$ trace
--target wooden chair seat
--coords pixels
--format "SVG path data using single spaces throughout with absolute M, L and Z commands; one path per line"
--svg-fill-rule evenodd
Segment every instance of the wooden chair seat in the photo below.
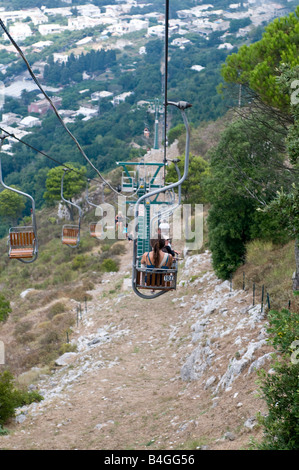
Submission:
M 11 231 L 9 234 L 9 258 L 32 258 L 35 254 L 35 235 L 33 231 Z
M 9 255 L 10 258 L 32 258 L 34 254 L 34 249 L 32 248 L 24 249 L 26 248 L 15 248 L 10 250 Z
M 90 233 L 91 237 L 98 238 L 102 237 L 101 236 L 101 232 L 97 230 L 97 225 L 96 223 L 92 223 L 91 225 L 90 223 Z
M 77 243 L 77 238 L 78 237 L 74 238 L 63 237 L 62 243 L 64 244 L 71 245 L 76 245 Z
M 177 272 L 173 269 L 168 270 L 166 269 L 151 270 L 145 269 L 137 269 L 136 283 L 136 287 L 143 289 L 158 290 L 172 290 L 176 288 L 176 278 Z
M 62 243 L 68 245 L 77 245 L 79 236 L 79 227 L 63 227 L 62 236 Z

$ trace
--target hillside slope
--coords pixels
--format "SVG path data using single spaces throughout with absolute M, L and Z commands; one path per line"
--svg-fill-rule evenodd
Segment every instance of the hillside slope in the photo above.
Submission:
M 74 326 L 71 341 L 77 345 L 77 351 L 59 359 L 49 376 L 36 368 L 30 374 L 35 376 L 35 385 L 44 397 L 43 402 L 18 410 L 18 417 L 7 426 L 11 433 L 0 437 L 0 449 L 202 449 L 242 449 L 249 445 L 250 436 L 258 437 L 260 432 L 255 420 L 256 412 L 264 411 L 264 404 L 257 396 L 255 367 L 271 368 L 270 350 L 266 343 L 264 315 L 259 304 L 252 308 L 250 293 L 242 290 L 233 290 L 228 283 L 218 280 L 212 270 L 209 252 L 189 256 L 181 263 L 178 290 L 147 302 L 136 296 L 130 288 L 131 254 L 132 246 L 127 242 L 122 242 L 126 247 L 126 254 L 122 256 L 119 273 L 105 273 L 100 280 L 94 279 L 94 289 L 88 293 L 92 296 L 78 324 Z

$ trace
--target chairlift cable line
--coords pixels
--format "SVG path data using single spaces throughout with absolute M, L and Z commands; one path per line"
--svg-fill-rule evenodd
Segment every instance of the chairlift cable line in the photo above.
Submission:
M 164 71 L 164 161 L 163 159 L 164 167 L 164 185 L 165 183 L 165 177 L 166 179 L 165 171 L 165 167 L 167 159 L 166 160 L 167 137 L 167 112 L 168 96 L 167 92 L 168 84 L 168 51 L 169 45 L 168 47 L 169 25 L 169 0 L 166 0 L 165 7 L 165 37 L 164 39 L 165 43 L 164 48 L 165 46 Z
M 70 171 L 72 171 L 76 173 L 81 176 L 82 176 L 80 172 L 75 169 L 72 168 L 50 156 L 43 151 L 40 150 L 36 148 L 30 144 L 19 138 L 1 127 L 0 126 L 0 131 L 4 132 L 8 136 L 13 138 L 19 142 L 25 145 L 31 149 L 37 152 L 46 157 L 52 161 L 66 168 Z M 91 181 L 98 183 L 98 181 L 92 178 L 87 178 Z M 4 138 L 0 136 L 0 139 Z
M 8 31 L 0 17 L 0 25 L 6 34 L 13 45 L 15 47 L 25 63 L 30 74 L 34 81 L 45 97 L 52 107 L 57 117 L 66 131 L 74 141 L 76 145 L 80 152 L 89 164 L 96 172 L 102 180 L 113 192 L 118 193 L 110 184 L 109 182 L 104 179 L 104 178 L 98 170 L 89 159 L 76 138 L 68 128 L 65 124 L 52 100 L 44 90 L 35 75 L 31 68 L 31 67 L 19 46 L 14 40 Z

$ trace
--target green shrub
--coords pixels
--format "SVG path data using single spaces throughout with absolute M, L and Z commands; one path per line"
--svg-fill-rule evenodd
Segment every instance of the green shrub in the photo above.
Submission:
M 287 354 L 291 353 L 290 346 L 295 340 L 299 338 L 299 323 L 298 314 L 292 313 L 287 309 L 283 309 L 279 312 L 272 309 L 268 314 L 268 318 L 269 322 L 268 332 L 271 336 L 271 342 L 276 350 L 282 353 Z
M 103 261 L 101 265 L 101 270 L 105 272 L 117 272 L 119 268 L 118 269 L 118 265 L 116 261 L 112 259 L 108 258 L 104 260 Z
M 268 416 L 260 416 L 260 422 L 264 428 L 264 434 L 263 441 L 257 445 L 259 450 L 299 450 L 299 401 L 298 386 L 299 364 L 294 364 L 287 362 L 275 364 L 275 374 L 267 374 L 263 371 L 258 375 L 262 376 L 263 382 L 261 389 L 268 408 Z
M 40 401 L 44 398 L 36 391 L 30 392 L 23 391 L 15 388 L 13 375 L 9 371 L 5 371 L 0 374 L 0 427 L 7 422 L 9 418 L 13 417 L 15 414 L 15 409 L 22 406 L 27 405 L 36 401 Z
M 50 319 L 52 319 L 54 316 L 59 314 L 65 312 L 66 308 L 64 304 L 61 302 L 57 302 L 51 306 L 48 311 L 47 316 Z
M 87 259 L 86 261 L 86 256 L 82 254 L 79 254 L 73 259 L 72 264 L 72 269 L 77 270 L 84 268 L 86 265 Z
M 268 316 L 269 324 L 267 331 L 269 335 L 269 340 L 275 348 L 280 354 L 280 360 L 273 365 L 274 373 L 270 374 L 260 370 L 258 374 L 261 378 L 261 387 L 262 397 L 266 402 L 268 410 L 267 416 L 259 416 L 260 422 L 264 428 L 264 435 L 261 443 L 256 444 L 256 448 L 260 450 L 299 450 L 299 397 L 298 388 L 299 362 L 294 353 L 293 348 L 299 337 L 299 325 L 298 316 L 285 309 L 280 312 L 274 311 L 270 311 Z
M 12 310 L 11 309 L 9 301 L 7 301 L 3 295 L 0 295 L 0 321 L 4 322 L 7 320 L 9 313 L 11 313 Z

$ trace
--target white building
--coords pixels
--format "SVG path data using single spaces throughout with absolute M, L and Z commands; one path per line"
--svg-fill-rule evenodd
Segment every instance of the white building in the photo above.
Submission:
M 164 35 L 165 30 L 164 25 L 158 25 L 150 27 L 149 27 L 147 31 L 147 36 L 151 37 L 152 36 L 156 36 L 161 38 L 165 36 Z
M 32 36 L 32 31 L 30 27 L 27 23 L 22 23 L 16 22 L 18 23 L 15 23 L 9 27 L 9 32 L 15 41 L 20 41 L 24 40 L 28 37 Z M 5 37 L 6 39 L 6 34 Z
M 100 99 L 109 97 L 113 96 L 113 93 L 108 91 L 98 91 L 91 94 L 91 99 L 92 101 L 96 101 Z
M 31 116 L 27 116 L 20 121 L 19 125 L 22 127 L 28 127 L 28 128 L 36 126 L 40 126 L 41 124 L 41 120 L 36 117 Z
M 222 43 L 224 44 L 220 44 L 218 47 L 218 49 L 225 49 L 230 50 L 234 48 L 234 46 L 230 43 Z
M 80 15 L 85 16 L 89 16 L 95 18 L 100 17 L 101 15 L 101 11 L 99 7 L 92 4 L 87 4 L 85 5 L 80 5 L 76 6 L 76 8 Z
M 41 35 L 43 36 L 51 34 L 60 33 L 66 29 L 68 29 L 67 28 L 58 24 L 52 23 L 50 23 L 48 24 L 39 25 L 38 28 L 38 29 Z
M 66 54 L 58 53 L 54 53 L 53 56 L 54 63 L 55 62 L 61 63 L 59 64 L 66 63 L 68 60 L 68 55 Z
M 86 16 L 78 16 L 80 17 L 68 18 L 68 25 L 67 29 L 74 30 L 79 30 L 96 26 L 102 24 L 102 19 L 100 18 L 94 18 Z
M 76 113 L 72 116 L 77 116 L 82 115 L 84 116 L 83 120 L 87 120 L 92 118 L 93 117 L 97 116 L 99 112 L 99 108 L 97 107 L 92 107 L 80 106 L 79 110 L 75 112 Z
M 189 39 L 182 37 L 181 38 L 177 38 L 172 41 L 171 44 L 171 45 L 180 47 L 184 46 L 189 43 L 191 43 L 191 41 Z
M 112 103 L 114 104 L 112 105 L 116 105 L 120 104 L 120 103 L 125 101 L 127 97 L 131 95 L 134 92 L 125 92 L 121 94 L 114 97 Z

